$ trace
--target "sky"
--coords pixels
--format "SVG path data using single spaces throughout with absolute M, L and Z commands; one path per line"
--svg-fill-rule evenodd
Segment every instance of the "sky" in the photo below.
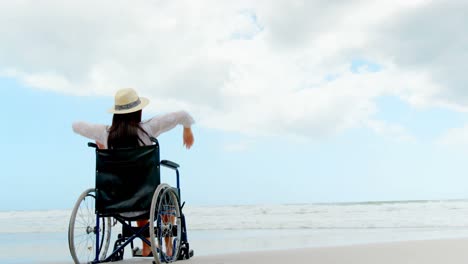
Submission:
M 109 124 L 112 116 L 105 111 L 113 105 L 113 95 L 119 88 L 132 87 L 152 101 L 144 111 L 144 118 L 179 110 L 187 110 L 197 122 L 193 127 L 195 143 L 191 150 L 182 147 L 182 130 L 180 126 L 160 136 L 161 157 L 181 164 L 182 200 L 195 205 L 322 203 L 402 200 L 468 199 L 468 96 L 466 66 L 468 58 L 467 3 L 463 1 L 293 1 L 289 0 L 261 1 L 73 1 L 0 1 L 0 47 L 1 137 L 0 210 L 42 210 L 71 208 L 80 193 L 94 185 L 94 151 L 85 145 L 90 140 L 73 133 L 71 126 L 75 121 Z M 175 184 L 172 171 L 163 171 L 163 180 Z

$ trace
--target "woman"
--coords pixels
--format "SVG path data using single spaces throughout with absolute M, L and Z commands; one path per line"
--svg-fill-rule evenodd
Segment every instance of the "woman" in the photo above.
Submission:
M 178 125 L 183 125 L 183 144 L 188 149 L 194 144 L 194 138 L 191 130 L 191 126 L 194 122 L 193 118 L 185 111 L 175 112 L 155 117 L 143 122 L 141 121 L 142 109 L 149 104 L 148 98 L 139 97 L 133 89 L 129 88 L 118 90 L 115 96 L 115 104 L 113 108 L 108 111 L 113 114 L 112 126 L 79 122 L 73 123 L 73 131 L 88 138 L 95 140 L 100 148 L 119 148 L 132 147 L 152 144 L 150 137 L 156 137 Z M 148 256 L 151 252 L 151 248 L 145 243 L 143 243 L 142 256 Z M 141 220 L 136 222 L 139 227 L 143 226 L 149 221 L 145 220 Z M 172 256 L 171 246 L 168 247 L 167 254 Z

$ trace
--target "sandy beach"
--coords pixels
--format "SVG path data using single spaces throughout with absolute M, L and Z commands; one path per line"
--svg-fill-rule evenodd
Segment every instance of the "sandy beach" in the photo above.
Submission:
M 188 264 L 236 264 L 240 263 L 245 264 L 283 264 L 287 263 L 296 264 L 307 264 L 311 263 L 330 264 L 352 263 L 359 264 L 419 264 L 468 263 L 468 239 L 451 239 L 445 240 L 407 241 L 403 242 L 381 243 L 362 245 L 298 249 L 272 251 L 250 252 L 209 256 L 197 256 L 192 259 L 178 262 Z M 128 259 L 119 263 L 151 263 L 151 259 Z

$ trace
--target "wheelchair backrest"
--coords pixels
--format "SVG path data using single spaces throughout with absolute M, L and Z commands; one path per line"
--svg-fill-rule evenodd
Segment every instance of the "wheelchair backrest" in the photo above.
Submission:
M 160 183 L 160 167 L 159 146 L 158 142 L 154 138 L 155 145 L 121 149 L 96 149 L 96 210 L 99 215 L 111 215 L 117 213 L 141 211 L 149 210 L 153 194 L 155 190 Z

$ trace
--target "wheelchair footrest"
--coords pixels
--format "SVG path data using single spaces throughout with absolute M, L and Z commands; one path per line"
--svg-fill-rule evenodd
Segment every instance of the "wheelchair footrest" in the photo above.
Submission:
M 114 254 L 114 255 L 111 259 L 112 262 L 117 261 L 123 260 L 124 252 L 124 248 L 122 248 Z M 118 238 L 115 242 L 114 247 L 114 251 L 117 250 L 124 242 L 125 240 L 119 233 Z
M 142 255 L 142 251 L 141 249 L 137 247 L 138 248 L 133 249 L 132 256 L 135 257 L 151 257 L 153 256 L 152 251 L 149 255 L 145 256 Z
M 178 258 L 178 260 L 183 260 L 188 259 L 194 256 L 194 251 L 190 249 L 189 244 L 188 242 L 182 242 L 180 248 L 180 252 Z

